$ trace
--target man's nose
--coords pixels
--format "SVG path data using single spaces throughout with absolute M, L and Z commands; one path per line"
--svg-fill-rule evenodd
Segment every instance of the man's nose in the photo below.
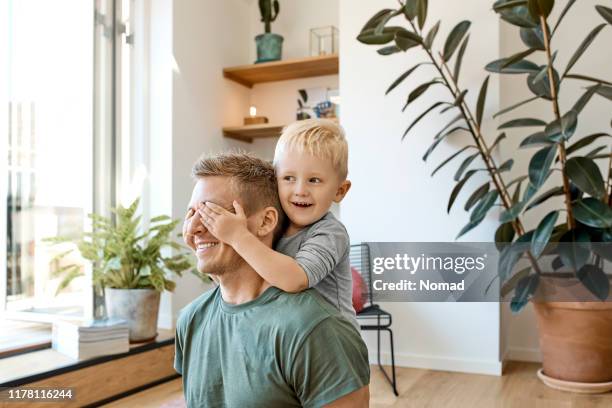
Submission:
M 201 218 L 200 214 L 196 212 L 191 218 L 188 223 L 187 232 L 192 235 L 201 234 L 205 233 L 207 230 L 203 224 L 201 220 Z

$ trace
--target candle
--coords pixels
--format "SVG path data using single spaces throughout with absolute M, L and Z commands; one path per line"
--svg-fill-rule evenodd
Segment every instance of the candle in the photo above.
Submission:
M 257 112 L 256 113 L 256 108 L 255 106 L 251 106 L 249 112 L 251 117 L 255 117 Z

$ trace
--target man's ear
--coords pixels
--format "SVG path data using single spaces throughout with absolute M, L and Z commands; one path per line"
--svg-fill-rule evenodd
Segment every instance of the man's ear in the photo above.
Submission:
M 256 227 L 256 233 L 258 237 L 263 237 L 273 232 L 277 225 L 279 221 L 279 215 L 277 209 L 273 207 L 265 207 L 258 218 L 258 224 Z
M 349 180 L 344 180 L 337 189 L 336 194 L 333 201 L 337 203 L 339 203 L 345 196 L 349 190 L 352 184 Z

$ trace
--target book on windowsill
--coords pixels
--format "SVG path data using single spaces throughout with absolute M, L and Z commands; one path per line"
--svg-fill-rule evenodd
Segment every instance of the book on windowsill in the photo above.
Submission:
M 127 323 L 124 319 L 111 318 L 93 320 L 65 319 L 54 322 L 52 333 L 52 348 L 59 352 L 75 359 L 87 359 L 100 356 L 123 353 L 129 351 L 129 332 Z

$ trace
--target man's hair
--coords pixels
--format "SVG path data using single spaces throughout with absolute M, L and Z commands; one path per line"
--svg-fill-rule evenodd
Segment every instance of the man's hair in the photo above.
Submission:
M 348 146 L 343 129 L 335 121 L 324 119 L 310 119 L 295 122 L 284 128 L 276 146 L 274 160 L 274 165 L 276 166 L 280 157 L 287 151 L 295 151 L 301 153 L 305 152 L 316 157 L 319 157 L 330 160 L 333 167 L 342 181 L 346 179 L 348 172 Z
M 230 178 L 232 191 L 240 197 L 240 202 L 248 216 L 266 207 L 274 207 L 278 213 L 278 223 L 274 231 L 274 243 L 282 235 L 285 224 L 285 215 L 281 206 L 278 193 L 277 183 L 273 166 L 269 163 L 248 153 L 236 152 L 225 152 L 214 156 L 202 155 L 194 164 L 192 170 L 192 176 L 196 181 L 201 178 L 211 176 L 222 176 Z

